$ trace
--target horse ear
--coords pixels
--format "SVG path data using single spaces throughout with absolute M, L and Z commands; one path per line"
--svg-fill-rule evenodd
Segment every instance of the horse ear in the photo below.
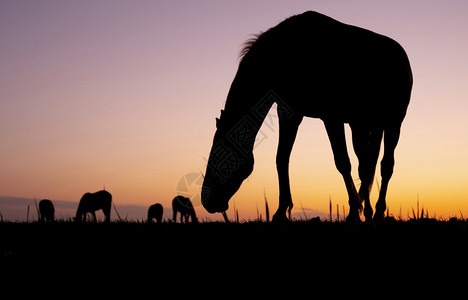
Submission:
M 216 118 L 216 126 L 218 129 L 220 119 L 223 117 L 224 111 L 225 110 L 221 110 L 220 113 L 220 118 Z

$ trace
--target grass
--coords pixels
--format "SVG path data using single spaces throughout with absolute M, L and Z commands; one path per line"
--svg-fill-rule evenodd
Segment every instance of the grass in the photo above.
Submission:
M 202 268 L 205 263 L 216 263 L 224 261 L 229 258 L 238 263 L 235 267 L 246 265 L 243 259 L 255 265 L 260 261 L 265 262 L 275 261 L 280 257 L 296 258 L 302 261 L 342 261 L 349 257 L 362 257 L 369 254 L 375 262 L 381 255 L 391 257 L 392 263 L 401 265 L 407 259 L 407 254 L 414 254 L 416 258 L 422 253 L 429 255 L 433 253 L 437 257 L 444 253 L 461 261 L 466 261 L 465 256 L 468 251 L 468 223 L 461 212 L 459 218 L 442 219 L 430 218 L 428 209 L 420 206 L 418 197 L 416 205 L 407 221 L 403 221 L 401 207 L 397 220 L 386 210 L 387 222 L 377 224 L 373 223 L 351 224 L 344 222 L 346 214 L 344 205 L 341 217 L 339 204 L 333 205 L 331 196 L 329 202 L 329 215 L 328 219 L 309 218 L 300 202 L 304 217 L 285 224 L 270 223 L 270 211 L 266 192 L 264 192 L 264 219 L 257 206 L 257 219 L 249 221 L 239 221 L 239 211 L 235 208 L 233 222 L 215 222 L 203 220 L 198 224 L 188 224 L 172 223 L 169 219 L 161 224 L 147 224 L 145 220 L 135 220 L 121 218 L 115 206 L 113 206 L 119 220 L 108 223 L 91 223 L 77 224 L 73 222 L 73 218 L 62 218 L 53 223 L 38 223 L 36 218 L 31 217 L 28 205 L 26 222 L 6 222 L 0 212 L 0 265 L 37 264 L 39 269 L 47 263 L 59 268 L 64 261 L 87 265 L 91 262 L 116 265 L 122 264 L 139 266 L 154 265 L 158 268 L 171 268 L 172 264 L 187 268 Z
M 211 280 L 216 279 L 228 289 L 243 289 L 242 281 L 249 286 L 264 281 L 263 289 L 276 290 L 275 285 L 268 286 L 272 278 L 300 278 L 310 280 L 311 291 L 315 291 L 317 283 L 316 278 L 321 278 L 336 286 L 355 280 L 356 284 L 362 284 L 365 275 L 384 280 L 388 274 L 385 270 L 398 271 L 398 280 L 404 283 L 404 277 L 416 278 L 418 273 L 433 276 L 437 274 L 445 276 L 452 266 L 457 272 L 468 267 L 466 259 L 468 228 L 466 220 L 428 222 L 424 220 L 386 222 L 381 224 L 349 224 L 345 222 L 320 221 L 316 219 L 297 221 L 281 224 L 257 220 L 249 222 L 202 222 L 197 224 L 164 222 L 160 224 L 137 221 L 115 221 L 108 223 L 73 223 L 70 218 L 53 223 L 23 222 L 0 222 L 0 264 L 3 273 L 12 279 L 30 277 L 30 282 L 44 281 L 55 286 L 57 282 L 50 278 L 65 280 L 85 276 L 84 281 L 87 286 L 104 278 L 111 278 L 121 281 L 123 285 L 107 285 L 113 292 L 120 291 L 127 281 L 143 278 L 155 289 L 162 289 L 167 282 L 176 282 L 185 289 L 185 282 L 197 284 L 197 290 L 211 290 Z M 443 271 L 437 271 L 437 266 L 443 266 Z M 76 287 L 73 281 L 73 292 Z

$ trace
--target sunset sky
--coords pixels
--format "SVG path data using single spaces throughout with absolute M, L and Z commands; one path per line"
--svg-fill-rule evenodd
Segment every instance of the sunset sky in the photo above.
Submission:
M 414 80 L 413 94 L 396 153 L 395 171 L 389 187 L 388 204 L 391 214 L 398 216 L 401 208 L 403 218 L 415 206 L 419 194 L 420 205 L 439 217 L 468 215 L 468 1 L 319 1 L 225 0 L 183 1 L 35 1 L 7 0 L 0 3 L 0 196 L 61 200 L 77 203 L 83 194 L 105 188 L 113 194 L 115 205 L 148 205 L 159 202 L 169 209 L 173 197 L 183 190 L 183 180 L 196 180 L 187 191 L 194 199 L 198 217 L 219 218 L 205 212 L 199 201 L 198 175 L 205 170 L 215 128 L 215 119 L 224 105 L 227 93 L 238 66 L 238 56 L 243 42 L 254 34 L 274 26 L 289 16 L 309 10 L 315 10 L 343 22 L 365 28 L 391 37 L 405 47 L 412 65 Z M 310 217 L 317 211 L 328 212 L 329 198 L 336 204 L 347 207 L 347 194 L 341 176 L 335 168 L 331 149 L 322 122 L 317 119 L 304 119 L 291 158 L 290 173 L 295 212 L 302 215 L 301 205 Z M 256 162 L 253 173 L 230 202 L 230 215 L 234 204 L 242 219 L 256 218 L 257 208 L 264 214 L 264 192 L 269 200 L 270 210 L 276 210 L 278 203 L 278 188 L 275 164 L 276 148 L 278 138 L 276 112 L 271 110 L 268 125 L 261 128 L 267 138 L 256 145 L 254 153 Z M 348 142 L 353 166 L 353 176 L 357 178 L 357 161 Z M 375 184 L 371 201 L 375 204 L 377 189 Z M 5 207 L 0 206 L 0 211 L 5 215 Z

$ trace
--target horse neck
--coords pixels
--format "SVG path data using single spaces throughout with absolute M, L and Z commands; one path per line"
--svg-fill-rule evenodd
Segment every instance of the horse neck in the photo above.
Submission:
M 272 105 L 275 101 L 274 93 L 260 86 L 255 86 L 251 83 L 256 81 L 252 78 L 244 79 L 240 78 L 242 73 L 239 70 L 229 92 L 224 111 L 222 113 L 221 120 L 224 133 L 230 139 L 238 145 L 248 154 L 252 153 L 256 137 Z

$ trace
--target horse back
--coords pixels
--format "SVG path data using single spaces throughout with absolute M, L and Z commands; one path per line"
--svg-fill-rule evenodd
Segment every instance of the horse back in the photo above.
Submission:
M 244 55 L 238 70 L 239 79 L 247 86 L 252 82 L 265 91 L 274 90 L 284 104 L 294 111 L 299 111 L 306 116 L 324 119 L 331 118 L 348 123 L 365 118 L 373 122 L 386 122 L 385 118 L 403 120 L 409 101 L 412 85 L 411 67 L 406 53 L 399 43 L 388 37 L 359 27 L 342 23 L 327 16 L 314 12 L 308 12 L 289 18 L 259 36 L 254 42 L 250 41 L 243 51 Z
M 99 191 L 95 193 L 88 193 L 84 194 L 80 201 L 78 210 L 85 212 L 90 211 L 88 212 L 95 211 L 101 209 L 110 211 L 110 209 L 112 201 L 112 196 L 109 192 L 102 190 L 104 191 Z

